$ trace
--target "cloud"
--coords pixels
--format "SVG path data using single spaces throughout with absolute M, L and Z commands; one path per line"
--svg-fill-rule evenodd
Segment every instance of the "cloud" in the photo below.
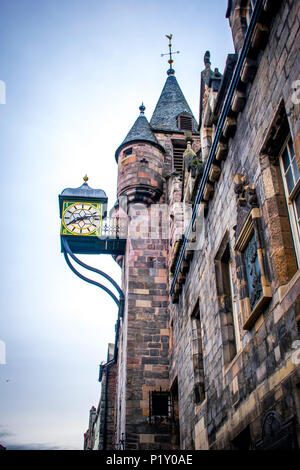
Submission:
M 7 450 L 70 450 L 68 449 L 64 449 L 60 447 L 49 444 L 40 444 L 36 443 L 32 444 L 18 444 L 14 443 L 16 444 L 10 444 L 6 445 Z
M 12 432 L 4 425 L 0 425 L 0 444 L 4 446 L 8 450 L 76 450 L 72 447 L 64 447 L 57 445 L 49 443 L 17 443 L 16 438 L 17 434 Z
M 0 430 L 0 439 L 4 439 L 8 437 L 15 436 L 15 434 L 8 432 L 4 432 L 6 431 L 2 432 Z
M 16 434 L 9 431 L 4 425 L 0 425 L 0 440 L 9 437 L 15 436 Z

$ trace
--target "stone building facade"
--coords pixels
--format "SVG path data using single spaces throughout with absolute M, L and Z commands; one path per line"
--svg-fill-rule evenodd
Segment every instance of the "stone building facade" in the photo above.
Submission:
M 98 448 L 153 449 L 296 449 L 300 444 L 300 122 L 300 8 L 297 0 L 233 0 L 228 2 L 227 16 L 232 30 L 235 53 L 229 54 L 223 75 L 216 69 L 212 70 L 209 51 L 205 53 L 201 79 L 199 124 L 195 119 L 178 84 L 171 64 L 166 82 L 150 122 L 146 120 L 144 106 L 140 106 L 140 115 L 116 153 L 118 165 L 118 202 L 115 207 L 114 217 L 126 217 L 128 230 L 125 255 L 116 258 L 122 269 L 122 285 L 125 296 L 125 307 L 117 338 L 117 360 L 113 365 L 103 366 L 105 381 L 114 366 L 109 405 L 102 400 L 110 425 L 110 438 Z

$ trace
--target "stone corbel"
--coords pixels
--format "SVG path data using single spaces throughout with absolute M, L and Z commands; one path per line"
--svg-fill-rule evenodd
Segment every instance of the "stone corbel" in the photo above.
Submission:
M 217 146 L 216 153 L 216 158 L 218 161 L 225 160 L 228 152 L 228 145 L 225 143 L 219 142 Z
M 260 49 L 264 49 L 267 43 L 268 38 L 269 34 L 269 28 L 261 23 L 257 23 L 255 27 L 251 43 L 252 48 L 256 50 Z
M 237 113 L 241 112 L 244 108 L 246 103 L 246 95 L 244 92 L 237 90 L 236 90 L 233 95 L 232 103 L 231 108 L 233 112 Z
M 237 125 L 237 121 L 236 118 L 232 117 L 226 117 L 223 129 L 223 134 L 226 139 L 234 136 L 236 129 Z
M 209 174 L 209 179 L 212 183 L 216 182 L 219 178 L 221 173 L 221 168 L 219 166 L 212 164 Z
M 239 173 L 234 176 L 234 190 L 237 196 L 237 206 L 248 206 L 252 209 L 258 207 L 258 201 L 255 186 L 253 185 L 251 186 L 247 184 L 247 180 L 245 176 Z
M 242 67 L 241 74 L 241 78 L 242 82 L 247 83 L 251 83 L 253 80 L 257 70 L 257 65 L 256 61 L 247 57 Z

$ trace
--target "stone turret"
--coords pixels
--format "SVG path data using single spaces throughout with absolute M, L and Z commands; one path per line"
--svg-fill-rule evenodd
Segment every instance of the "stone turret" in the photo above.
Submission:
M 118 197 L 126 195 L 128 198 L 128 202 L 141 202 L 147 205 L 157 201 L 160 197 L 163 191 L 163 180 L 162 175 L 164 155 L 164 149 L 158 142 L 152 131 L 148 121 L 144 114 L 145 107 L 142 103 L 140 107 L 140 114 L 133 126 L 124 140 L 115 153 L 119 168 L 118 175 Z
M 197 134 L 197 123 L 174 75 L 174 69 L 170 68 L 168 76 L 154 111 L 150 124 L 145 116 L 145 105 L 139 106 L 140 114 L 115 154 L 118 165 L 118 202 L 114 209 L 115 216 L 127 215 L 127 227 L 126 250 L 124 257 L 117 260 L 122 268 L 122 289 L 125 295 L 124 314 L 120 324 L 118 363 L 118 377 L 116 403 L 116 444 L 117 448 L 124 444 L 126 449 L 177 449 L 178 431 L 173 432 L 177 425 L 169 405 L 177 400 L 171 397 L 168 356 L 169 346 L 169 329 L 168 290 L 169 274 L 168 255 L 170 244 L 167 233 L 170 223 L 166 206 L 175 202 L 175 197 L 181 197 L 182 177 L 184 164 L 183 153 L 186 148 L 185 132 L 189 130 L 195 140 L 195 150 L 199 150 L 200 143 Z M 175 183 L 177 190 L 175 196 L 168 196 L 175 191 L 171 191 Z

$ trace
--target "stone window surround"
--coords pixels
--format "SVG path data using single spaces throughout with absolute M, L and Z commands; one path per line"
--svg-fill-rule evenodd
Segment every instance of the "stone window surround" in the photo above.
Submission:
M 280 205 L 280 197 L 284 198 L 287 206 L 286 196 L 284 190 L 284 185 L 279 162 L 282 153 L 289 138 L 291 138 L 294 146 L 294 139 L 292 134 L 289 120 L 286 111 L 285 100 L 281 100 L 275 112 L 269 127 L 266 131 L 266 137 L 261 148 L 260 154 L 261 164 L 270 174 L 274 188 L 271 195 L 273 199 L 278 198 L 275 208 L 275 213 L 273 205 L 268 210 L 268 203 L 265 209 L 270 217 L 272 212 L 273 224 L 276 222 L 280 227 L 280 233 L 282 236 L 282 249 L 284 252 L 284 258 L 281 257 L 271 256 L 271 260 L 272 268 L 277 275 L 276 286 L 279 290 L 284 289 L 294 277 L 297 272 L 297 264 L 295 248 L 292 251 L 289 247 L 286 236 L 284 237 L 284 231 L 289 230 L 291 240 L 293 237 L 292 228 L 289 221 L 285 223 Z M 272 231 L 270 231 L 271 238 L 270 242 L 273 246 Z M 288 217 L 288 207 L 286 207 L 286 217 Z M 265 203 L 269 202 L 266 199 Z M 285 269 L 283 270 L 283 263 Z
M 174 345 L 174 318 L 172 317 L 171 321 L 170 319 L 170 323 L 169 330 L 170 328 L 169 343 L 169 349 L 170 353 L 172 352 Z
M 232 257 L 230 248 L 229 233 L 226 232 L 215 257 L 215 268 L 216 282 L 218 301 L 220 322 L 223 348 L 223 356 L 224 366 L 227 367 L 234 359 L 241 348 L 240 341 L 240 337 L 235 297 L 232 282 Z M 224 273 L 222 267 L 222 259 L 224 258 L 225 252 L 229 247 L 229 260 L 228 264 L 229 268 L 230 283 L 231 299 L 231 309 L 226 308 L 225 302 L 226 290 L 224 283 Z M 233 327 L 234 341 L 234 351 L 232 351 L 232 345 L 229 340 L 230 335 L 229 326 Z M 228 325 L 228 315 L 230 315 L 231 319 L 230 325 Z
M 192 332 L 192 357 L 194 377 L 194 399 L 195 405 L 201 405 L 205 399 L 204 367 L 203 356 L 203 352 L 202 331 L 200 315 L 200 299 L 198 299 L 190 315 L 191 324 Z
M 154 389 L 154 390 L 149 391 L 149 411 L 148 422 L 151 424 L 161 422 L 170 422 L 173 418 L 173 406 L 171 400 L 171 394 L 169 390 L 161 390 L 163 389 L 158 390 Z M 161 411 L 161 413 L 158 412 Z
M 253 208 L 250 213 L 242 229 L 234 248 L 236 254 L 237 266 L 240 266 L 240 298 L 239 298 L 243 329 L 247 330 L 251 329 L 254 324 L 268 302 L 271 300 L 272 296 L 271 283 L 267 275 L 265 255 L 265 249 L 263 245 L 261 225 L 261 212 L 259 208 Z M 249 294 L 244 296 L 242 293 L 244 287 L 247 286 L 247 280 L 242 253 L 253 235 L 254 232 L 257 245 L 257 254 L 261 277 L 262 295 L 252 310 L 250 304 Z

